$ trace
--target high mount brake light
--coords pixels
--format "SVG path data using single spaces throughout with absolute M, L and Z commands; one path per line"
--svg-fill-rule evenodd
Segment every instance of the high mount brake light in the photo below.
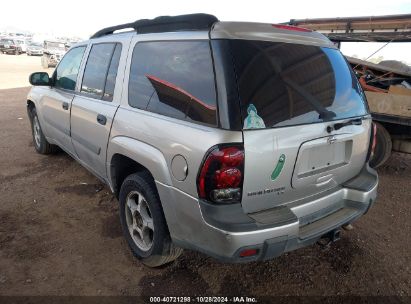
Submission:
M 293 31 L 304 32 L 312 32 L 312 30 L 310 29 L 289 25 L 277 24 L 272 24 L 273 27 L 280 29 Z
M 243 177 L 244 165 L 244 148 L 240 145 L 225 145 L 213 148 L 207 155 L 200 170 L 197 181 L 198 192 L 199 198 L 218 203 L 232 203 L 241 201 Z

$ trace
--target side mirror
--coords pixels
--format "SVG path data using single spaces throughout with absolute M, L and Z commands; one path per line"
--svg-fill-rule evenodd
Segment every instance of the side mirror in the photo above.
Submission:
M 51 83 L 48 73 L 44 72 L 35 72 L 30 75 L 29 80 L 30 84 L 34 86 L 49 86 Z

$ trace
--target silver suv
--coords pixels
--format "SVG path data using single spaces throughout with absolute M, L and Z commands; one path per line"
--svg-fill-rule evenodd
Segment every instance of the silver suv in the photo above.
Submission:
M 93 35 L 90 40 L 73 46 L 63 58 L 50 78 L 47 73 L 33 73 L 29 80 L 34 86 L 28 96 L 27 105 L 36 150 L 43 154 L 51 153 L 59 146 L 109 186 L 120 202 L 120 219 L 124 235 L 134 255 L 145 264 L 154 267 L 170 262 L 181 254 L 182 248 L 195 249 L 227 262 L 243 262 L 269 259 L 288 251 L 312 244 L 323 238 L 330 241 L 338 239 L 340 228 L 352 222 L 365 213 L 375 201 L 378 181 L 377 173 L 368 166 L 375 134 L 364 94 L 355 76 L 339 50 L 323 35 L 306 29 L 284 25 L 218 21 L 214 16 L 198 14 L 172 17 L 162 17 L 106 28 Z M 124 28 L 133 28 L 128 32 L 114 33 Z

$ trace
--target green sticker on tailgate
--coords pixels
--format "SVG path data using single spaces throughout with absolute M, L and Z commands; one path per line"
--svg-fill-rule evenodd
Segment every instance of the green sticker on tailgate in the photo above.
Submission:
M 285 161 L 286 158 L 284 154 L 282 154 L 279 158 L 279 159 L 275 168 L 271 175 L 271 180 L 275 180 L 280 174 L 283 168 Z

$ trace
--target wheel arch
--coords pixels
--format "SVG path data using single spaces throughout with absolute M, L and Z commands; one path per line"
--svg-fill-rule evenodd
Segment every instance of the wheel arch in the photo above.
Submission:
M 27 112 L 30 119 L 31 121 L 32 117 L 31 112 L 33 108 L 36 108 L 35 102 L 33 100 L 29 99 L 28 98 L 26 103 L 27 107 Z
M 108 181 L 112 190 L 118 199 L 121 186 L 125 178 L 131 174 L 138 172 L 145 171 L 149 173 L 152 178 L 153 185 L 158 193 L 166 221 L 170 234 L 173 236 L 177 227 L 175 227 L 176 219 L 176 215 L 172 203 L 172 198 L 166 196 L 163 191 L 159 191 L 157 182 L 167 185 L 171 185 L 171 179 L 166 160 L 162 152 L 156 148 L 148 144 L 135 139 L 123 136 L 119 136 L 112 138 L 109 142 L 107 152 L 107 169 Z
M 138 162 L 131 158 L 119 153 L 117 153 L 112 156 L 110 163 L 110 181 L 116 197 L 118 198 L 121 186 L 125 179 L 130 175 L 134 173 L 143 172 L 147 172 L 154 182 L 154 178 L 149 170 Z
M 156 148 L 138 140 L 123 136 L 118 136 L 111 139 L 108 146 L 107 153 L 108 167 L 107 172 L 111 187 L 117 198 L 122 183 L 128 175 L 141 171 L 145 171 L 149 172 L 153 179 L 153 182 L 158 181 L 162 183 L 170 185 L 171 183 L 171 179 L 166 160 L 162 152 Z

